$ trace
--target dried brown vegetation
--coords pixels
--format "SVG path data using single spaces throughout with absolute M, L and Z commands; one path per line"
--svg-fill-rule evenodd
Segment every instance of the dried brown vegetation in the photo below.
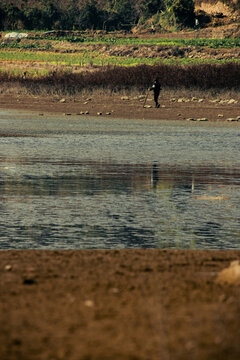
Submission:
M 66 73 L 61 71 L 37 78 L 28 76 L 24 79 L 19 75 L 15 75 L 4 73 L 0 73 L 0 82 L 2 87 L 7 84 L 8 88 L 19 86 L 29 93 L 41 94 L 42 93 L 55 93 L 73 95 L 81 92 L 84 90 L 94 90 L 103 88 L 114 92 L 121 90 L 130 90 L 134 88 L 140 91 L 150 86 L 155 77 L 159 77 L 163 87 L 172 89 L 185 88 L 187 89 L 192 88 L 204 90 L 218 89 L 221 90 L 238 90 L 240 86 L 240 64 L 233 64 L 213 65 L 205 64 L 201 65 L 181 66 L 162 65 L 154 66 L 148 66 L 144 65 L 132 67 L 106 67 L 100 70 L 83 72 L 79 73 Z

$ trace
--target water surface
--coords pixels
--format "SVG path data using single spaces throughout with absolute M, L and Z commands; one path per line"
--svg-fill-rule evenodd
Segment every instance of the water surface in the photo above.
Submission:
M 119 120 L 96 118 L 53 116 L 40 116 L 33 114 L 0 111 L 0 249 L 66 249 L 137 248 L 240 249 L 239 205 L 240 201 L 240 132 L 238 126 L 155 121 Z

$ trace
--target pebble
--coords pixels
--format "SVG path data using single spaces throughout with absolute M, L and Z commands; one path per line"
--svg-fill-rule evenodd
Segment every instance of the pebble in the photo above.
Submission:
M 145 105 L 144 108 L 152 108 L 152 105 Z
M 218 114 L 218 117 L 221 118 L 223 117 L 223 114 Z
M 12 269 L 12 265 L 8 265 L 10 264 L 7 265 L 4 267 L 5 271 L 11 271 Z
M 227 118 L 226 121 L 232 122 L 237 121 L 239 120 L 236 118 Z
M 89 113 L 89 111 L 85 111 L 85 114 L 88 115 Z
M 66 101 L 66 99 L 64 98 L 59 101 L 61 103 L 65 103 Z
M 208 121 L 208 119 L 204 117 L 205 118 L 198 118 L 197 121 Z
M 118 294 L 119 293 L 119 289 L 117 288 L 112 288 L 111 287 L 110 292 L 114 294 Z
M 65 116 L 69 116 L 73 114 L 70 113 L 64 113 Z
M 216 280 L 217 283 L 226 284 L 232 284 L 230 285 L 240 284 L 240 265 L 238 260 L 234 260 L 236 261 L 232 261 L 229 267 L 222 270 L 219 274 Z
M 91 300 L 87 300 L 84 302 L 85 306 L 89 307 L 93 307 L 94 306 L 94 302 Z
M 36 280 L 32 277 L 27 277 L 23 279 L 23 284 L 26 285 L 31 285 L 36 284 Z
M 228 104 L 236 104 L 237 102 L 238 101 L 234 99 L 230 99 L 228 102 Z
M 131 99 L 127 96 L 123 96 L 122 95 L 121 100 L 127 101 L 125 100 L 129 100 Z
M 102 112 L 97 112 L 97 115 L 100 116 L 102 115 Z
M 106 115 L 111 115 L 111 112 L 106 112 Z
M 187 118 L 186 121 L 197 121 L 193 118 Z
M 83 104 L 86 105 L 84 104 L 88 104 L 88 101 L 85 101 Z

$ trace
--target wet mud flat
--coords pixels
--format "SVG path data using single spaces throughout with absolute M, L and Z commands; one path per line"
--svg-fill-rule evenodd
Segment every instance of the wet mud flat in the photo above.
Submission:
M 231 125 L 239 126 L 240 122 L 240 101 L 239 94 L 231 95 L 235 97 L 233 100 L 228 93 L 220 95 L 218 98 L 211 96 L 207 98 L 204 92 L 197 93 L 195 98 L 193 93 L 189 90 L 187 97 L 183 97 L 180 90 L 175 92 L 166 90 L 161 93 L 159 98 L 160 108 L 156 110 L 152 93 L 146 98 L 146 94 L 142 95 L 136 92 L 129 96 L 122 96 L 122 94 L 109 95 L 108 93 L 94 92 L 89 94 L 81 95 L 75 97 L 48 95 L 35 96 L 27 94 L 0 94 L 0 109 L 32 112 L 38 115 L 40 119 L 47 114 L 57 114 L 63 116 L 68 120 L 72 117 L 77 116 L 79 120 L 87 116 L 107 117 L 110 119 L 119 118 L 131 120 L 132 119 L 184 121 L 189 122 L 202 122 L 227 123 Z
M 206 251 L 176 250 L 70 250 L 63 251 L 23 250 L 0 251 L 0 348 L 1 360 L 22 359 L 28 360 L 39 359 L 151 359 L 205 359 L 240 359 L 240 286 L 236 284 L 223 284 L 216 281 L 219 273 L 222 269 L 227 268 L 232 261 L 240 260 L 240 251 L 211 250 Z

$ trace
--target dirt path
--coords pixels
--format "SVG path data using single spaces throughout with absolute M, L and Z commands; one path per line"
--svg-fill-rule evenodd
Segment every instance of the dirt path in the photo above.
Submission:
M 103 359 L 121 359 L 206 360 L 211 359 L 238 360 L 240 356 L 240 305 L 239 301 L 240 287 L 236 285 L 221 285 L 215 282 L 218 273 L 232 261 L 240 258 L 240 251 L 192 251 L 128 250 L 108 251 L 99 250 L 95 251 L 0 251 L 0 346 L 1 360 L 66 359 L 70 360 Z

